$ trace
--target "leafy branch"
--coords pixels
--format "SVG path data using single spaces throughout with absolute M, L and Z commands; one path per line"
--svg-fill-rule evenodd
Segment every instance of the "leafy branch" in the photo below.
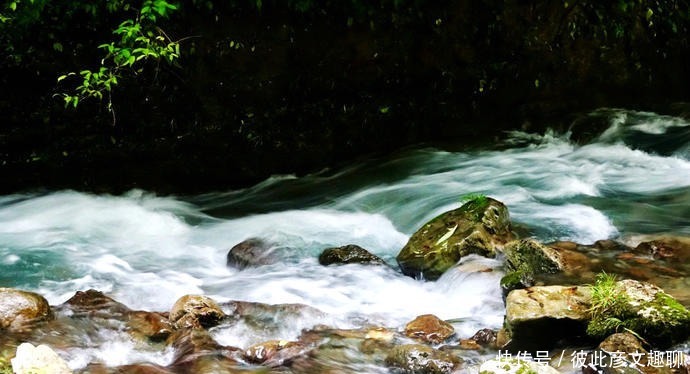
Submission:
M 56 94 L 64 100 L 65 107 L 71 106 L 75 108 L 84 100 L 91 98 L 101 100 L 107 95 L 108 101 L 108 110 L 113 113 L 113 126 L 115 122 L 115 118 L 111 95 L 113 87 L 117 85 L 125 72 L 137 74 L 141 72 L 145 63 L 151 61 L 158 63 L 163 61 L 172 65 L 180 56 L 180 40 L 173 40 L 160 28 L 155 24 L 159 20 L 165 18 L 178 9 L 178 5 L 162 0 L 144 0 L 136 18 L 123 21 L 113 32 L 119 39 L 97 46 L 106 53 L 98 69 L 67 73 L 58 77 L 56 81 L 61 82 L 69 78 L 77 80 L 78 84 L 71 93 L 62 93 Z

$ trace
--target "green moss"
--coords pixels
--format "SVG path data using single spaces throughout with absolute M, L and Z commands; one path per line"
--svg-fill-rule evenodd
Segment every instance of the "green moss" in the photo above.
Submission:
M 511 290 L 520 289 L 531 286 L 534 282 L 533 273 L 522 269 L 511 272 L 508 272 L 505 276 L 501 278 L 500 283 L 501 288 L 506 296 Z
M 592 306 L 590 310 L 592 318 L 587 327 L 587 335 L 601 339 L 613 333 L 625 329 L 633 332 L 657 347 L 665 347 L 685 339 L 690 331 L 690 312 L 685 307 L 672 297 L 662 291 L 656 293 L 653 300 L 642 303 L 638 305 L 631 302 L 626 294 L 616 287 L 615 279 L 611 276 L 603 275 L 597 278 L 597 282 L 592 288 Z
M 465 195 L 461 198 L 461 202 L 463 202 L 463 205 L 459 209 L 464 212 L 468 213 L 468 217 L 472 218 L 476 222 L 481 222 L 485 212 L 490 203 L 490 199 L 486 195 L 480 194 L 475 194 L 474 193 Z

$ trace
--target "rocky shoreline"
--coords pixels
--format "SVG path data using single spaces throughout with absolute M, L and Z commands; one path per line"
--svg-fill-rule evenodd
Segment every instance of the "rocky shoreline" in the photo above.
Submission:
M 542 243 L 530 238 L 519 238 L 513 233 L 507 206 L 491 198 L 477 195 L 456 209 L 434 218 L 413 234 L 397 258 L 400 271 L 421 281 L 432 281 L 455 269 L 461 258 L 473 255 L 502 259 L 505 273 L 500 284 L 506 303 L 504 326 L 498 331 L 482 329 L 472 336 L 459 336 L 452 324 L 431 314 L 421 315 L 402 326 L 366 326 L 356 329 L 343 329 L 323 324 L 313 324 L 293 340 L 281 340 L 278 336 L 244 346 L 221 345 L 214 337 L 217 329 L 229 326 L 249 326 L 245 331 L 262 330 L 268 336 L 279 327 L 299 319 L 323 321 L 326 313 L 303 304 L 265 304 L 242 301 L 218 302 L 204 295 L 186 295 L 176 301 L 169 312 L 133 310 L 97 290 L 79 291 L 63 304 L 52 306 L 38 293 L 0 287 L 0 373 L 69 373 L 65 360 L 58 354 L 71 347 L 89 344 L 97 346 L 99 331 L 105 329 L 125 335 L 136 349 L 167 355 L 164 364 L 148 362 L 113 366 L 104 362 L 86 362 L 75 373 L 350 373 L 390 371 L 396 373 L 550 373 L 580 371 L 587 373 L 689 373 L 690 363 L 682 349 L 673 349 L 690 337 L 690 311 L 685 307 L 690 301 L 683 279 L 687 276 L 686 261 L 690 255 L 690 238 L 667 236 L 639 240 L 635 247 L 607 239 L 588 245 L 569 242 Z M 239 269 L 278 263 L 291 249 L 256 237 L 235 245 L 228 254 L 228 265 Z M 319 258 L 321 265 L 335 267 L 355 263 L 370 266 L 390 266 L 385 261 L 358 245 L 325 249 Z

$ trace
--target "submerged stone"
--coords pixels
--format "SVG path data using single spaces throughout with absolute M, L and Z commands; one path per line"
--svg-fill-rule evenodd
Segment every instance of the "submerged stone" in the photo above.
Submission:
M 411 338 L 425 342 L 435 344 L 441 343 L 454 334 L 454 330 L 453 326 L 433 315 L 428 314 L 419 316 L 405 326 L 405 335 Z
M 635 248 L 635 252 L 652 255 L 653 258 L 672 262 L 686 263 L 690 258 L 690 237 L 668 236 L 670 237 L 662 237 L 654 240 L 642 242 Z
M 227 265 L 241 270 L 250 267 L 273 264 L 279 262 L 280 258 L 277 253 L 280 247 L 274 243 L 269 242 L 263 239 L 257 238 L 249 238 L 239 243 L 230 249 L 227 255 Z
M 386 365 L 399 369 L 402 373 L 427 374 L 448 374 L 454 372 L 461 365 L 461 360 L 453 354 L 437 350 L 425 345 L 415 344 L 408 344 L 393 347 L 390 351 L 385 360 Z
M 277 340 L 272 340 L 253 345 L 246 349 L 244 353 L 244 358 L 251 363 L 260 364 L 264 366 L 273 367 L 281 366 L 286 364 L 296 357 L 302 355 L 307 351 L 307 347 L 302 343 L 293 341 Z
M 508 210 L 503 203 L 489 197 L 478 197 L 466 203 L 459 208 L 442 214 L 427 223 L 410 237 L 408 242 L 397 256 L 397 261 L 403 273 L 409 276 L 431 280 L 436 280 L 447 270 L 457 263 L 462 257 L 473 253 L 488 257 L 495 257 L 497 252 L 506 243 L 513 239 Z
M 505 331 L 507 335 L 508 347 L 512 350 L 542 350 L 551 348 L 558 342 L 563 340 L 576 341 L 584 338 L 587 324 L 590 318 L 589 310 L 591 297 L 589 288 L 581 286 L 572 287 L 556 286 L 541 286 L 511 291 L 506 300 Z
M 191 327 L 211 327 L 217 325 L 221 319 L 225 317 L 225 314 L 217 303 L 212 299 L 206 296 L 200 295 L 185 295 L 176 301 L 171 310 L 169 316 L 170 321 L 178 328 Z
M 223 346 L 219 344 L 212 338 L 207 330 L 196 328 L 185 328 L 174 333 L 168 338 L 168 342 L 173 348 L 175 352 L 174 358 L 172 363 L 169 367 L 177 372 L 200 373 L 222 373 L 229 372 L 234 373 L 238 366 L 238 358 L 241 354 L 241 350 L 237 348 Z
M 128 314 L 127 329 L 132 335 L 143 340 L 146 339 L 153 341 L 164 341 L 175 329 L 174 325 L 170 321 L 170 320 L 160 313 L 143 311 L 135 311 Z
M 351 264 L 355 263 L 360 264 L 385 264 L 385 261 L 361 247 L 352 244 L 345 246 L 325 249 L 319 257 L 319 262 L 321 265 L 342 264 Z
M 51 319 L 53 316 L 51 309 L 46 299 L 42 296 L 36 293 L 8 288 L 0 288 L 0 330 L 6 329 L 19 331 L 25 329 L 34 323 Z

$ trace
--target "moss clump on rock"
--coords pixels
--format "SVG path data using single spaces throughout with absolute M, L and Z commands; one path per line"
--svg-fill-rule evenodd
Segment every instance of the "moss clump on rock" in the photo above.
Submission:
M 587 327 L 587 334 L 595 338 L 602 339 L 611 334 L 625 330 L 630 330 L 637 334 L 656 347 L 667 347 L 675 343 L 685 340 L 690 334 L 690 312 L 679 302 L 659 288 L 651 284 L 630 280 L 617 281 L 612 285 L 612 278 L 605 279 L 600 277 L 597 283 L 593 286 L 592 318 Z

